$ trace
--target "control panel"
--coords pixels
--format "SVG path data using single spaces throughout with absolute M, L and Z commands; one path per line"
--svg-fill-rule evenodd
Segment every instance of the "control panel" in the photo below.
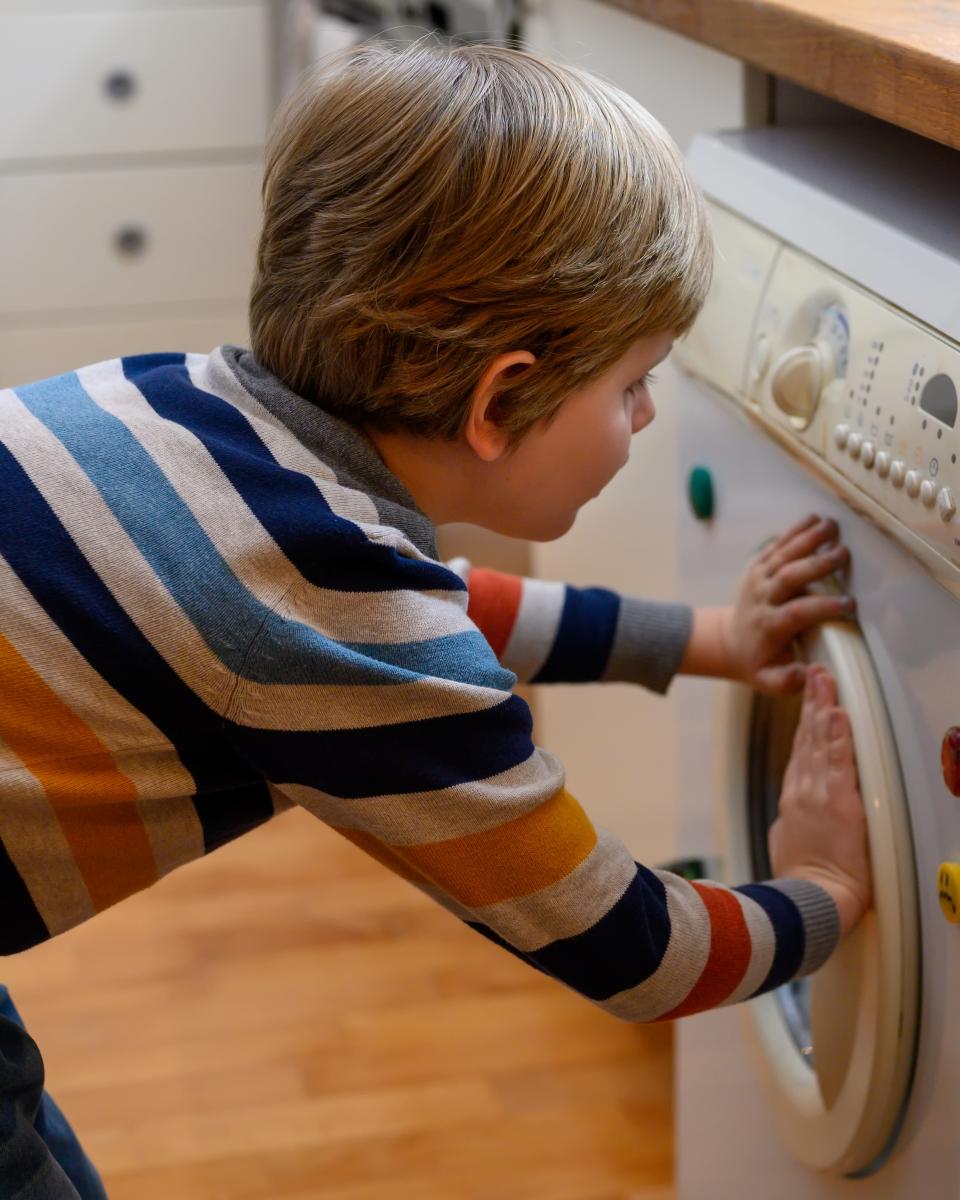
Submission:
M 958 423 L 960 348 L 881 299 L 729 211 L 712 205 L 718 251 L 714 286 L 695 327 L 674 353 L 681 367 L 719 389 L 802 458 L 816 466 L 849 499 L 855 501 L 919 556 L 951 590 L 960 590 L 960 429 Z M 720 372 L 712 369 L 710 348 L 725 347 Z M 738 380 L 726 361 L 732 352 L 743 352 Z

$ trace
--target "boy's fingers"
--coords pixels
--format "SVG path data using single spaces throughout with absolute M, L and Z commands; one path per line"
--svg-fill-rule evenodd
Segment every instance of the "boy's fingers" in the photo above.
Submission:
M 785 544 L 807 529 L 819 522 L 821 518 L 816 514 L 809 514 L 775 538 L 758 554 L 758 561 L 764 561 Z
M 802 592 L 805 587 L 832 574 L 845 565 L 849 559 L 849 552 L 845 546 L 837 546 L 824 553 L 817 553 L 790 562 L 782 566 L 772 578 L 767 598 L 769 603 L 778 605 Z
M 824 621 L 848 618 L 855 610 L 855 602 L 852 596 L 831 594 L 798 597 L 776 607 L 771 617 L 772 625 L 778 636 L 791 639 L 799 635 L 809 628 Z
M 783 537 L 768 548 L 763 558 L 763 562 L 768 576 L 773 574 L 787 562 L 813 554 L 820 545 L 837 539 L 839 532 L 836 522 L 831 519 L 818 520 L 814 523 Z

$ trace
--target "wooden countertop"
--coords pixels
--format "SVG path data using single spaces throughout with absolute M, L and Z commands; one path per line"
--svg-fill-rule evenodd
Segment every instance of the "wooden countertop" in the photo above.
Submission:
M 960 148 L 960 4 L 955 0 L 606 0 L 617 7 L 857 109 L 956 148 Z

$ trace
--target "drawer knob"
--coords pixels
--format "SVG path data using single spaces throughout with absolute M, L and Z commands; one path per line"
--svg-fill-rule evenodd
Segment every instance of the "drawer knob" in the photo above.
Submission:
M 148 238 L 146 231 L 141 226 L 129 225 L 121 228 L 114 234 L 113 243 L 117 253 L 128 258 L 138 257 L 143 254 L 147 246 Z
M 110 72 L 104 79 L 103 84 L 104 93 L 112 100 L 119 101 L 126 101 L 132 98 L 138 88 L 135 76 L 129 70 L 119 69 Z

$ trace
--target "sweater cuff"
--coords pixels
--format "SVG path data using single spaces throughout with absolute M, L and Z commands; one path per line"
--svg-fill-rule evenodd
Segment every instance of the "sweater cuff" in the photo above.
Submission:
M 805 954 L 796 973 L 797 978 L 812 974 L 823 965 L 839 944 L 841 929 L 837 905 L 827 891 L 814 883 L 799 879 L 786 878 L 766 882 L 764 886 L 774 888 L 789 898 L 797 908 L 803 922 L 805 938 Z
M 638 684 L 658 694 L 664 694 L 680 666 L 692 631 L 693 609 L 685 604 L 651 601 L 622 595 L 610 656 L 602 678 L 606 682 L 629 682 Z

